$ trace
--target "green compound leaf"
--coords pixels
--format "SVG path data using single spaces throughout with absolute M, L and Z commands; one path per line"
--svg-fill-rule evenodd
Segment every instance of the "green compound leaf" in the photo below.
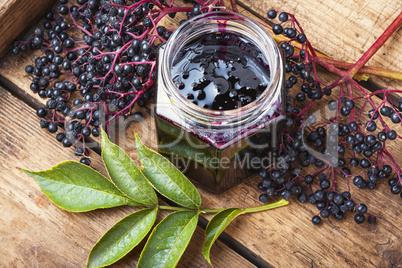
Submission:
M 110 265 L 122 258 L 141 242 L 144 237 L 149 233 L 156 219 L 157 209 L 144 209 L 136 212 L 124 218 L 107 231 L 92 249 L 88 260 L 87 267 L 102 267 Z
M 124 197 L 119 190 L 104 176 L 95 170 L 81 163 L 73 161 L 66 161 L 58 164 L 49 170 L 36 172 L 25 170 L 21 170 L 31 176 L 37 181 L 40 187 L 49 199 L 56 205 L 65 210 L 75 212 L 82 212 L 89 211 L 101 208 L 107 208 L 125 205 L 136 206 L 142 205 Z
M 189 211 L 179 211 L 169 215 L 156 226 L 152 232 L 141 254 L 137 267 L 141 268 L 176 267 L 176 266 L 185 250 L 196 228 L 198 220 L 198 213 Z
M 141 161 L 144 165 L 142 171 L 155 189 L 164 196 L 176 203 L 182 206 L 190 208 L 199 208 L 201 204 L 201 198 L 199 193 L 195 186 L 167 159 L 158 153 L 146 147 L 140 140 L 137 134 L 135 135 L 138 153 Z
M 203 255 L 207 261 L 211 264 L 210 257 L 210 250 L 213 244 L 219 236 L 226 228 L 234 218 L 235 218 L 239 215 L 244 214 L 243 210 L 236 208 L 229 208 L 218 213 L 212 218 L 208 224 L 205 232 L 206 238 L 203 247 Z
M 138 168 L 127 154 L 119 147 L 111 142 L 107 136 L 106 132 L 102 128 L 102 158 L 111 179 L 117 188 L 125 195 L 136 202 L 149 206 L 155 206 L 158 202 L 157 195 L 142 172 Z

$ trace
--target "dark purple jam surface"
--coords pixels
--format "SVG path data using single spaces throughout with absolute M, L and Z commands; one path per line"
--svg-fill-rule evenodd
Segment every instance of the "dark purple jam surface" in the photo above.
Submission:
M 236 35 L 231 34 L 214 33 L 207 34 L 186 45 L 178 52 L 173 63 L 171 73 L 174 82 L 180 93 L 190 101 L 201 107 L 213 110 L 232 110 L 247 105 L 256 99 L 266 88 L 269 82 L 269 67 L 264 58 L 260 50 L 250 42 Z

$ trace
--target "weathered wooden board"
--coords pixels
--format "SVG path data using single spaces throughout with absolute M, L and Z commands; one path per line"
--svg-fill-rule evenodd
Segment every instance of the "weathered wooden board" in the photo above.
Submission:
M 227 233 L 273 266 L 327 266 L 331 267 L 345 266 L 368 267 L 398 265 L 402 258 L 399 225 L 401 224 L 400 215 L 401 199 L 396 196 L 390 196 L 388 187 L 384 181 L 375 192 L 360 191 L 352 187 L 352 193 L 355 199 L 366 203 L 373 214 L 383 217 L 376 226 L 370 226 L 366 223 L 358 227 L 354 222 L 350 214 L 343 223 L 327 222 L 318 227 L 313 227 L 310 221 L 311 217 L 317 213 L 316 209 L 310 205 L 301 205 L 294 200 L 290 206 L 273 211 L 243 216 L 237 219 L 229 226 Z M 254 179 L 218 196 L 210 194 L 201 189 L 204 207 L 229 207 L 236 206 L 245 207 L 259 205 L 256 187 L 258 179 Z M 25 99 L 38 106 L 41 101 L 38 96 L 30 93 L 24 77 L 23 66 L 28 59 L 32 63 L 32 54 L 19 56 L 17 61 L 13 62 L 15 58 L 8 58 L 1 63 L 0 73 L 3 77 L 2 82 L 14 85 L 15 93 L 21 96 L 27 92 Z M 147 113 L 145 124 L 134 124 L 126 130 L 119 140 L 119 144 L 126 149 L 133 158 L 137 158 L 134 146 L 133 132 L 146 133 L 148 138 L 148 144 L 155 146 L 152 117 Z M 72 154 L 65 153 L 60 145 L 54 145 L 60 147 L 60 154 L 66 159 L 73 158 Z M 400 156 L 399 148 L 396 142 L 394 148 L 390 147 L 394 155 Z M 321 74 L 324 81 L 333 81 L 335 77 Z M 323 35 L 320 42 L 330 42 Z M 259 11 L 264 9 L 260 6 L 252 9 Z M 378 23 L 386 25 L 385 19 Z M 339 187 L 344 187 L 346 183 L 340 183 Z M 37 119 L 34 125 L 39 125 Z M 327 17 L 321 14 L 322 19 Z M 151 111 L 149 107 L 145 111 Z
M 18 167 L 37 171 L 47 169 L 60 162 L 71 158 L 73 154 L 73 148 L 62 150 L 59 143 L 48 133 L 38 126 L 36 117 L 32 108 L 0 87 L 0 153 L 0 176 L 1 180 L 0 191 L 0 245 L 0 267 L 84 267 L 91 248 L 107 229 L 123 217 L 139 209 L 124 207 L 112 209 L 107 209 L 84 213 L 72 213 L 63 211 L 49 201 L 33 178 L 28 176 L 17 169 Z M 204 236 L 204 230 L 197 226 L 195 234 L 191 241 L 187 250 L 179 264 L 180 267 L 206 267 L 209 263 L 202 257 L 202 247 Z M 211 260 L 216 267 L 225 267 L 227 263 L 225 260 L 230 259 L 234 267 L 252 267 L 250 263 L 218 240 L 213 249 Z M 138 261 L 140 250 L 145 244 L 142 243 L 140 247 L 118 262 L 114 267 L 133 267 Z M 106 174 L 99 155 L 92 153 L 90 158 L 99 171 Z M 164 211 L 159 214 L 159 220 L 169 212 Z M 58 147 L 56 155 L 53 151 Z
M 0 58 L 8 51 L 10 50 L 11 46 L 10 46 L 16 37 L 28 28 L 32 27 L 33 22 L 35 22 L 43 16 L 44 12 L 48 10 L 55 2 L 52 0 L 22 1 L 24 0 L 2 0 L 0 3 L 0 37 L 1 35 L 0 44 Z
M 321 52 L 337 60 L 354 63 L 361 57 L 364 53 L 376 40 L 398 15 L 402 10 L 402 0 L 368 0 L 350 1 L 334 0 L 316 1 L 312 0 L 304 1 L 282 0 L 237 0 L 238 4 L 249 10 L 260 18 L 266 18 L 266 14 L 269 9 L 274 8 L 294 14 L 300 23 L 313 46 Z M 366 65 L 398 71 L 402 71 L 402 27 L 393 34 L 393 35 Z M 384 88 L 391 88 L 402 89 L 402 82 L 370 76 L 370 80 Z
M 399 196 L 392 195 L 385 179 L 373 191 L 357 189 L 350 181 L 352 197 L 355 201 L 367 204 L 370 213 L 381 217 L 376 225 L 370 225 L 366 222 L 358 226 L 353 219 L 354 213 L 349 213 L 342 222 L 335 221 L 331 215 L 330 222 L 324 219 L 324 224 L 314 228 L 311 222 L 312 216 L 317 215 L 318 211 L 314 205 L 298 203 L 293 197 L 291 205 L 280 209 L 246 216 L 236 219 L 228 228 L 226 232 L 237 239 L 255 253 L 260 254 L 272 265 L 280 267 L 285 266 L 305 267 L 309 266 L 340 267 L 388 267 L 396 263 L 400 265 L 402 254 L 401 250 L 400 215 L 402 201 Z M 234 189 L 220 195 L 219 199 L 206 192 L 202 192 L 205 205 L 215 207 L 228 206 L 257 206 L 259 193 L 254 190 L 260 179 L 254 179 L 243 184 Z M 401 160 L 400 141 L 395 141 L 386 145 L 392 155 Z M 347 190 L 346 180 L 337 175 L 337 190 L 342 191 Z M 320 77 L 325 81 L 333 81 L 335 77 L 320 73 Z M 364 176 L 360 168 L 352 168 L 352 173 Z M 325 101 L 312 110 L 324 110 Z M 309 167 L 306 174 L 315 172 L 315 167 Z M 357 112 L 361 106 L 361 102 L 356 102 Z M 379 100 L 375 98 L 375 103 L 379 105 Z M 401 126 L 397 126 L 397 131 L 401 131 Z M 345 155 L 346 160 L 352 156 Z

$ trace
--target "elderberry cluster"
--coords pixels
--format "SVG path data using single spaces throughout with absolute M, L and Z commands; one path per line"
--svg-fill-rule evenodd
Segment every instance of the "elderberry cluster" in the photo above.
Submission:
M 368 120 L 363 124 L 359 122 L 360 114 L 355 120 L 355 99 L 345 97 L 342 92 L 340 98 L 328 101 L 328 109 L 335 114 L 329 121 L 318 122 L 314 115 L 308 115 L 308 109 L 314 102 L 332 94 L 332 87 L 326 86 L 317 79 L 315 65 L 311 60 L 313 52 L 308 40 L 292 14 L 269 9 L 267 16 L 270 20 L 278 19 L 279 23 L 273 24 L 272 29 L 274 34 L 283 36 L 279 44 L 284 51 L 287 77 L 285 84 L 286 90 L 286 112 L 288 117 L 283 122 L 284 127 L 281 138 L 281 144 L 273 150 L 277 158 L 275 167 L 270 170 L 263 169 L 259 171 L 260 182 L 257 187 L 262 192 L 260 196 L 260 202 L 267 202 L 270 196 L 279 196 L 287 200 L 293 195 L 297 197 L 300 202 L 314 204 L 320 212 L 311 219 L 314 225 L 320 224 L 323 218 L 333 217 L 336 221 L 341 221 L 345 216 L 347 212 L 356 212 L 354 219 L 358 225 L 366 220 L 373 225 L 376 221 L 376 216 L 367 213 L 368 209 L 365 204 L 357 204 L 352 198 L 350 185 L 354 185 L 358 189 L 375 189 L 378 183 L 387 178 L 392 194 L 401 194 L 402 185 L 398 170 L 388 161 L 384 161 L 385 156 L 389 157 L 389 153 L 385 149 L 386 140 L 394 140 L 398 137 L 397 132 L 386 126 L 380 129 L 377 123 L 379 116 L 387 117 L 395 124 L 400 124 L 401 120 L 402 97 L 397 106 L 398 112 L 393 105 L 381 105 L 368 112 Z M 336 186 L 336 179 L 346 180 L 348 191 L 339 191 Z M 316 171 L 312 174 L 308 172 L 308 166 L 313 166 Z M 299 90 L 293 87 L 301 80 L 301 85 Z M 392 176 L 393 172 L 397 172 L 397 176 Z M 353 156 L 348 158 L 348 151 Z
M 35 59 L 34 64 L 24 67 L 31 80 L 30 89 L 41 97 L 48 99 L 45 106 L 37 109 L 37 114 L 40 119 L 40 126 L 47 129 L 51 133 L 57 133 L 56 138 L 65 147 L 76 146 L 75 155 L 82 157 L 80 161 L 90 166 L 87 147 L 90 137 L 99 137 L 101 124 L 105 125 L 122 116 L 134 116 L 135 120 L 140 120 L 142 113 L 132 111 L 135 103 L 142 108 L 154 94 L 156 73 L 155 65 L 157 44 L 168 40 L 172 32 L 157 24 L 162 17 L 167 14 L 173 18 L 180 9 L 171 6 L 163 1 L 153 2 L 144 2 L 120 0 L 78 0 L 76 5 L 71 4 L 66 0 L 60 0 L 56 11 L 46 13 L 43 28 L 38 28 L 23 42 L 16 42 L 13 46 L 12 53 L 16 55 L 29 49 L 44 49 L 44 55 Z M 201 6 L 197 4 L 186 14 L 191 17 L 201 13 Z M 172 12 L 168 12 L 169 7 Z

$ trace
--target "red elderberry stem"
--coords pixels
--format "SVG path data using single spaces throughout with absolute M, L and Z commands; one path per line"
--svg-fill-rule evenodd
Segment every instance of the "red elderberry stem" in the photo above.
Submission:
M 374 67 L 368 66 L 364 66 L 356 73 L 359 74 L 364 74 L 373 75 L 395 79 L 402 80 L 402 72 L 400 72 L 393 70 L 389 70 L 381 68 Z M 327 63 L 339 69 L 346 70 L 350 69 L 353 65 L 353 63 L 344 62 L 329 58 L 318 56 L 320 57 L 316 57 L 319 59 L 319 63 L 321 65 L 320 63 Z
M 239 13 L 237 8 L 237 4 L 236 4 L 235 0 L 230 0 L 231 8 L 232 6 L 232 11 L 237 12 L 235 13 Z
M 371 58 L 396 30 L 402 23 L 402 11 L 398 16 L 391 24 L 376 41 L 363 55 L 353 66 L 353 67 L 349 69 L 348 74 L 349 77 L 353 77 Z

